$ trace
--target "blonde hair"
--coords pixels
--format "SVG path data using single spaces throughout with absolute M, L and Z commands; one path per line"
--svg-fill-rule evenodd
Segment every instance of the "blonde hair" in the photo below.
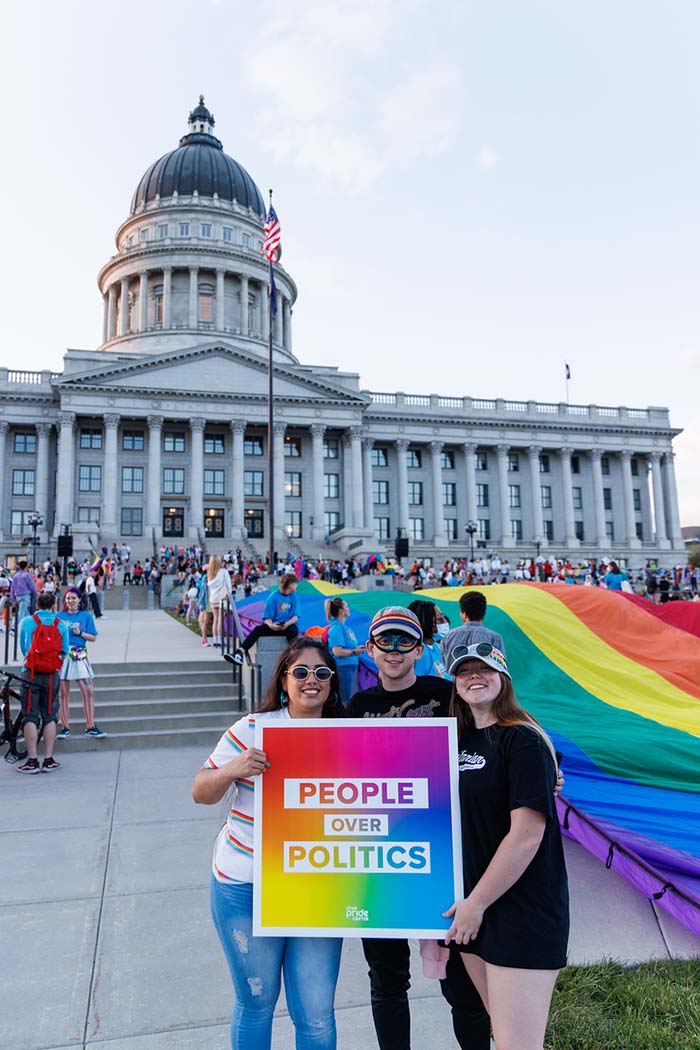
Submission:
M 207 578 L 209 581 L 213 580 L 221 568 L 222 564 L 221 558 L 217 555 L 211 555 L 208 562 L 207 569 Z
M 540 723 L 525 709 L 517 702 L 511 679 L 500 671 L 501 689 L 492 709 L 498 726 L 524 726 L 535 732 L 542 740 L 551 756 L 555 769 L 555 776 L 558 766 L 556 753 L 553 743 Z M 475 723 L 470 707 L 459 695 L 454 681 L 449 710 L 450 716 L 456 717 L 459 731 L 474 727 Z

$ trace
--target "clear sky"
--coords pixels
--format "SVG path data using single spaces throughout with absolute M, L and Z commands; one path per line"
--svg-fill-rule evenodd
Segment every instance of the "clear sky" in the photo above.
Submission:
M 247 168 L 265 195 L 271 185 L 283 229 L 284 264 L 300 287 L 294 322 L 294 352 L 305 364 L 324 363 L 359 372 L 363 388 L 556 401 L 564 399 L 564 361 L 571 366 L 570 400 L 583 403 L 669 406 L 673 425 L 685 431 L 676 443 L 682 524 L 700 524 L 700 196 L 700 5 L 694 0 L 662 4 L 601 0 L 572 4 L 554 0 L 348 0 L 344 2 L 129 0 L 110 5 L 74 0 L 11 0 L 5 5 L 0 73 L 4 125 L 0 182 L 4 247 L 0 259 L 2 365 L 59 369 L 65 347 L 95 348 L 102 337 L 102 309 L 96 273 L 114 250 L 114 231 L 126 215 L 137 180 L 152 161 L 175 146 L 202 91 L 226 150 Z

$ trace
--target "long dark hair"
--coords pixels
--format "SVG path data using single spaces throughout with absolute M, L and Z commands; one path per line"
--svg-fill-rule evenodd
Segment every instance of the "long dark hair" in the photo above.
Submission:
M 285 650 L 282 654 L 261 704 L 257 710 L 261 712 L 275 711 L 283 707 L 282 697 L 284 690 L 284 680 L 286 673 L 300 651 L 307 650 L 316 650 L 325 664 L 334 672 L 331 682 L 330 694 L 323 707 L 320 717 L 343 717 L 345 712 L 338 693 L 338 671 L 336 661 L 326 646 L 318 639 L 300 634 Z
M 407 608 L 416 615 L 420 623 L 425 640 L 434 638 L 437 626 L 436 609 L 435 603 L 431 601 L 421 599 L 412 601 Z

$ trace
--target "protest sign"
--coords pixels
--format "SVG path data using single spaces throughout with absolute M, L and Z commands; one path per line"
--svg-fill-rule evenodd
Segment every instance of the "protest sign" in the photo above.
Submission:
M 442 937 L 450 923 L 441 916 L 462 894 L 461 838 L 459 816 L 456 725 L 453 719 L 298 719 L 287 724 L 256 725 L 256 746 L 265 751 L 271 766 L 256 782 L 255 813 L 254 934 L 278 935 L 413 937 Z

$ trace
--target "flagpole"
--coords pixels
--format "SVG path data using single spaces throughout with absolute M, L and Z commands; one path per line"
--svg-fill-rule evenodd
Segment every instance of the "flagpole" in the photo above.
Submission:
M 268 540 L 268 563 L 270 575 L 274 576 L 276 568 L 274 561 L 274 449 L 273 430 L 274 414 L 273 391 L 273 324 L 272 301 L 273 264 L 271 259 L 269 263 L 270 277 L 268 288 L 268 527 L 269 531 Z M 272 205 L 272 189 L 269 190 L 270 208 Z

